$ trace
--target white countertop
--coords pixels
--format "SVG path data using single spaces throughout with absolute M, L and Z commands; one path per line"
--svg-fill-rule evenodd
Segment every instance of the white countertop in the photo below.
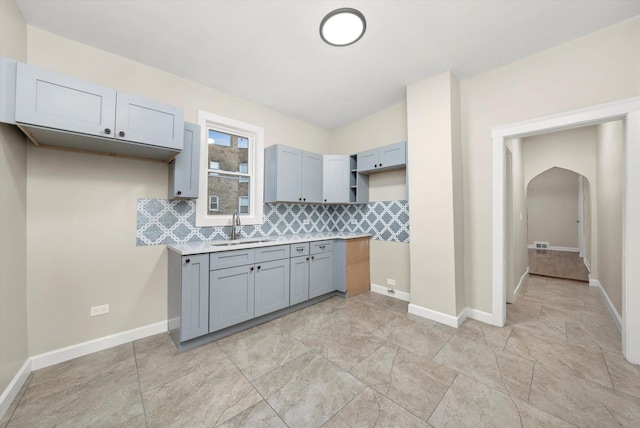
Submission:
M 350 239 L 370 237 L 370 234 L 355 232 L 317 232 L 313 233 L 304 233 L 283 235 L 271 236 L 264 238 L 259 237 L 239 239 L 235 241 L 239 244 L 215 246 L 216 243 L 229 242 L 227 241 L 198 241 L 176 244 L 167 244 L 168 249 L 182 255 L 187 255 L 218 252 L 240 249 L 265 247 L 269 246 L 326 240 L 341 239 Z M 254 242 L 258 239 L 269 239 L 269 241 L 263 242 Z

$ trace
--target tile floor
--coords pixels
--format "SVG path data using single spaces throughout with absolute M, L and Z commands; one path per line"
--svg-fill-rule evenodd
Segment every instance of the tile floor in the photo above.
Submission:
M 563 251 L 542 250 L 528 249 L 528 258 L 529 270 L 531 274 L 588 282 L 589 280 L 589 272 L 584 263 L 583 258 L 578 255 L 580 253 Z
M 470 319 L 457 329 L 407 315 L 407 303 L 370 293 L 346 300 L 336 298 L 180 355 L 165 333 L 36 371 L 29 378 L 0 425 L 10 427 L 87 426 L 162 427 L 174 426 L 275 427 L 367 427 L 371 426 L 428 427 L 501 427 L 640 426 L 640 367 L 627 363 L 621 355 L 621 339 L 597 290 L 583 283 L 530 276 L 516 302 L 508 306 L 507 325 L 500 329 Z

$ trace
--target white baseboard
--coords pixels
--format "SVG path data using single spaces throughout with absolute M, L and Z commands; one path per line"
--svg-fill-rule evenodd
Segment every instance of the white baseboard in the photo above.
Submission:
M 31 357 L 31 369 L 36 370 L 66 361 L 106 349 L 164 332 L 168 331 L 167 321 L 162 321 L 157 323 L 145 326 L 119 333 L 70 346 Z
M 371 291 L 380 294 L 398 299 L 403 301 L 410 302 L 410 295 L 409 293 L 397 290 L 394 290 L 394 292 L 389 292 L 387 287 L 371 283 Z
M 587 269 L 589 273 L 591 272 L 590 263 L 588 259 L 585 258 L 587 257 L 583 257 L 583 262 Z
M 451 327 L 458 328 L 466 318 L 466 308 L 462 310 L 458 316 L 454 316 L 426 308 L 410 303 L 408 306 L 408 313 L 418 316 L 447 325 Z
M 602 286 L 597 279 L 591 279 L 590 277 L 589 284 L 590 285 L 598 288 L 604 300 L 618 330 L 622 335 L 622 320 L 606 292 Z
M 478 310 L 467 307 L 465 309 L 467 318 L 473 319 L 482 322 L 489 324 L 493 324 L 492 322 L 493 318 L 493 314 Z
M 521 277 L 519 282 L 515 290 L 514 291 L 513 299 L 515 300 L 519 293 L 521 288 L 529 274 L 529 268 L 528 266 L 525 272 Z
M 27 358 L 27 359 L 21 368 L 17 373 L 4 391 L 0 396 L 0 418 L 2 418 L 20 391 L 32 370 L 31 358 Z
M 529 249 L 538 249 L 543 250 L 558 251 L 575 252 L 579 252 L 579 249 L 575 247 L 571 247 L 551 246 L 543 249 L 537 248 L 532 244 L 530 244 L 526 247 Z

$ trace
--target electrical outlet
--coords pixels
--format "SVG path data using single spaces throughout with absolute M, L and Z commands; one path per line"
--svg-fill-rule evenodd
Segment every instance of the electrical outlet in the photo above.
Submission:
M 309 219 L 305 219 L 304 221 L 303 219 L 303 225 L 309 225 L 311 223 Z
M 388 278 L 387 281 L 387 285 L 395 286 L 396 284 L 396 283 L 395 279 L 392 279 Z
M 350 224 L 355 225 L 357 225 L 357 220 L 355 219 L 351 219 L 350 222 Z
M 91 317 L 99 315 L 101 315 L 109 313 L 109 306 L 110 305 L 106 304 L 105 305 L 95 306 L 90 308 L 90 315 Z

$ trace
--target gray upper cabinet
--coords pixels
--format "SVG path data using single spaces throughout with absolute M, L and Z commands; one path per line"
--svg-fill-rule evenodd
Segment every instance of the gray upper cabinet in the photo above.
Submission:
M 90 152 L 166 161 L 171 159 L 183 149 L 184 120 L 181 108 L 140 97 L 22 63 L 18 63 L 16 73 L 15 120 L 37 144 Z
M 323 203 L 350 203 L 350 155 L 324 155 L 323 160 Z
M 169 199 L 194 199 L 198 198 L 199 185 L 200 135 L 200 126 L 185 122 L 184 127 L 184 147 L 182 151 L 169 165 Z
M 155 145 L 179 150 L 183 150 L 184 117 L 182 109 L 152 100 L 118 91 L 116 107 L 116 131 L 115 138 L 139 143 Z
M 406 141 L 397 143 L 361 152 L 357 154 L 357 172 L 367 174 L 395 169 L 406 168 Z
M 254 318 L 254 305 L 255 269 L 253 265 L 241 266 L 211 271 L 209 284 L 210 288 L 209 297 L 209 331 L 213 332 Z
M 297 202 L 318 203 L 322 201 L 322 172 L 323 168 L 322 155 L 281 145 L 274 145 L 265 149 L 265 185 L 264 196 L 265 202 Z
M 117 90 L 91 83 L 22 63 L 18 63 L 17 68 L 16 91 L 16 109 L 15 114 L 16 122 L 30 124 L 98 136 L 113 138 L 115 131 L 116 108 Z

